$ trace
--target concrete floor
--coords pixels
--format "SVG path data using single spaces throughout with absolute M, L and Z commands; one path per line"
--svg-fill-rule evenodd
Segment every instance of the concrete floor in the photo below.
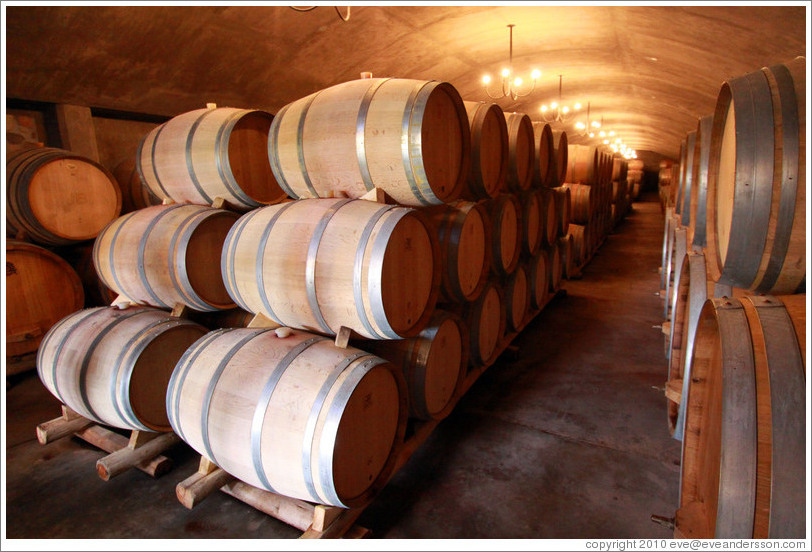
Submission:
M 673 516 L 678 497 L 680 445 L 668 436 L 665 399 L 661 388 L 666 376 L 662 334 L 651 326 L 661 323 L 662 308 L 658 293 L 663 218 L 655 194 L 647 194 L 607 240 L 584 271 L 582 280 L 565 281 L 566 297 L 554 299 L 514 342 L 519 352 L 505 354 L 485 372 L 456 407 L 360 517 L 359 523 L 381 538 L 669 538 L 672 532 L 650 521 L 650 514 Z M 190 511 L 179 505 L 174 486 L 197 470 L 197 457 L 183 444 L 169 450 L 176 467 L 158 480 L 132 470 L 105 483 L 95 475 L 95 462 L 103 453 L 75 437 L 41 447 L 35 439 L 35 425 L 58 415 L 59 406 L 33 373 L 9 379 L 6 395 L 6 538 L 294 538 L 300 532 L 220 492 Z

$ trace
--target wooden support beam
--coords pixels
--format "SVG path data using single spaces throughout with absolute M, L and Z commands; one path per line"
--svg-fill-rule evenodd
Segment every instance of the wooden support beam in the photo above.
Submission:
M 312 525 L 314 517 L 314 505 L 304 501 L 272 493 L 252 486 L 240 481 L 234 481 L 223 486 L 221 490 L 258 510 L 284 522 L 305 532 Z
M 246 327 L 249 328 L 279 328 L 282 326 L 272 320 L 261 313 L 257 313 L 251 320 Z
M 129 439 L 117 433 L 97 425 L 91 425 L 85 429 L 76 433 L 76 435 L 91 444 L 109 453 L 113 453 L 117 451 L 128 447 Z M 152 458 L 147 458 L 132 466 L 154 477 L 157 477 L 169 471 L 172 464 L 170 459 L 164 456 L 160 455 Z
M 101 479 L 107 481 L 111 478 L 131 468 L 148 462 L 159 455 L 170 447 L 180 442 L 180 438 L 172 432 L 160 434 L 139 445 L 137 435 L 134 439 L 136 445 L 132 448 L 128 445 L 113 452 L 107 456 L 98 460 L 96 464 L 97 473 Z
M 85 106 L 59 104 L 55 107 L 60 139 L 63 148 L 77 154 L 100 163 L 100 159 L 95 129 L 90 108 Z
M 209 471 L 205 471 L 201 463 L 201 467 L 197 472 L 178 484 L 176 487 L 176 495 L 180 503 L 188 509 L 192 509 L 198 504 L 225 485 L 234 481 L 235 478 L 223 470 L 210 463 L 208 464 L 213 468 Z
M 67 420 L 64 416 L 39 424 L 36 429 L 37 438 L 40 444 L 44 445 L 80 431 L 94 424 L 91 420 L 81 417 L 75 417 Z

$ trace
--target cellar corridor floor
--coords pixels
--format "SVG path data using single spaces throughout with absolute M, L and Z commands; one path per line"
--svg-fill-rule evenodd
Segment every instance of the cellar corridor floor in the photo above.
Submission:
M 563 282 L 567 294 L 552 301 L 513 342 L 518 350 L 505 352 L 479 379 L 358 520 L 376 538 L 544 539 L 549 538 L 669 538 L 672 532 L 650 520 L 651 514 L 672 517 L 678 501 L 680 444 L 668 436 L 664 385 L 666 373 L 662 332 L 654 327 L 662 322 L 658 268 L 661 257 L 663 215 L 655 193 L 648 192 L 607 239 L 578 279 Z M 44 388 L 34 371 L 6 380 L 5 520 L 8 539 L 95 538 L 205 539 L 212 538 L 296 538 L 301 532 L 259 512 L 223 493 L 214 494 L 191 511 L 177 501 L 174 486 L 197 470 L 197 457 L 187 445 L 177 445 L 167 453 L 175 462 L 174 469 L 156 480 L 134 469 L 104 483 L 95 473 L 95 462 L 103 453 L 74 437 L 43 446 L 36 441 L 35 426 L 59 415 L 59 404 Z M 265 544 L 264 548 L 288 548 Z

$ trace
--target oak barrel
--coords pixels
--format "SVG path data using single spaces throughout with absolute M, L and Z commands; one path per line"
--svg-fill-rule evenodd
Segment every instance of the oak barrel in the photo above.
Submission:
M 708 173 L 711 135 L 714 116 L 710 115 L 700 119 L 697 125 L 694 158 L 694 164 L 692 170 L 693 187 L 690 204 L 690 220 L 688 234 L 689 243 L 694 246 L 700 248 L 706 247 L 707 243 L 706 223 L 707 217 L 707 203 Z
M 280 338 L 273 329 L 219 329 L 204 336 L 191 346 L 176 365 L 166 393 L 165 406 L 173 430 L 193 448 L 228 473 L 250 485 L 282 495 L 317 503 L 352 508 L 368 501 L 389 476 L 404 435 L 407 415 L 406 395 L 402 373 L 388 362 L 354 347 L 338 348 L 330 339 L 296 330 Z
M 557 163 L 557 155 L 555 142 L 550 124 L 539 122 L 533 122 L 535 151 L 535 159 L 533 167 L 534 171 L 533 176 L 533 185 L 536 187 L 550 187 L 557 186 L 559 175 Z
M 320 91 L 286 105 L 276 115 L 270 129 L 268 152 L 272 169 L 280 185 L 292 198 L 334 197 L 342 194 L 356 199 L 374 188 L 380 188 L 400 204 L 414 206 L 444 203 L 458 199 L 470 172 L 471 137 L 465 107 L 456 89 L 448 83 L 406 79 L 382 79 L 378 78 L 349 81 Z
M 142 179 L 158 198 L 196 204 L 211 205 L 218 196 L 237 210 L 249 210 L 263 205 L 277 203 L 287 197 L 274 178 L 267 155 L 268 132 L 274 116 L 262 110 L 241 109 L 224 107 L 193 110 L 177 116 L 150 131 L 141 141 L 136 156 L 136 166 Z
M 426 211 L 436 225 L 441 259 L 441 301 L 469 301 L 475 299 L 482 290 L 489 273 L 490 251 L 492 237 L 491 232 L 490 217 L 483 204 L 464 201 L 458 201 L 451 204 L 428 208 Z
M 523 265 L 519 264 L 516 269 L 507 279 L 504 291 L 504 299 L 507 331 L 519 331 L 520 327 L 527 317 L 530 305 L 530 292 L 528 275 Z
M 797 332 L 804 325 L 806 297 L 802 296 L 759 296 L 713 299 L 706 302 L 698 321 L 687 401 L 680 488 L 680 507 L 676 514 L 676 534 L 692 538 L 803 538 L 806 530 L 805 463 L 807 434 L 805 420 L 805 361 L 801 351 L 806 336 Z
M 563 274 L 563 269 L 561 256 L 559 248 L 557 244 L 554 243 L 546 246 L 546 250 L 548 258 L 548 275 L 549 289 L 552 294 L 559 290 Z
M 561 214 L 559 208 L 564 206 L 558 205 L 560 201 L 557 194 L 553 188 L 544 188 L 540 190 L 543 199 L 542 202 L 543 224 L 542 229 L 542 242 L 548 245 L 554 243 L 560 232 L 563 233 L 561 227 Z
M 508 160 L 508 142 L 507 125 L 501 107 L 493 103 L 473 102 L 465 101 L 464 105 L 467 113 L 471 137 L 471 168 L 464 196 L 468 199 L 487 199 L 496 196 L 504 190 L 507 176 Z
M 112 172 L 121 192 L 122 200 L 121 215 L 126 214 L 133 211 L 162 203 L 162 199 L 154 194 L 142 180 L 140 175 L 136 167 L 136 161 L 134 157 L 128 157 L 117 165 Z
M 521 216 L 521 231 L 522 253 L 530 256 L 534 255 L 545 239 L 546 230 L 546 214 L 542 209 L 548 204 L 542 194 L 539 190 L 532 189 L 524 192 L 518 195 L 519 203 L 522 209 Z
M 447 307 L 461 316 L 465 322 L 469 332 L 467 337 L 470 355 L 470 363 L 474 366 L 481 366 L 488 365 L 494 361 L 497 355 L 499 342 L 505 332 L 506 322 L 504 303 L 504 294 L 501 289 L 492 282 L 488 282 L 484 290 L 476 300 L 465 304 L 460 304 Z
M 559 228 L 557 232 L 560 236 L 566 234 L 571 221 L 571 191 L 569 187 L 563 186 L 558 186 L 560 187 L 553 188 L 556 214 L 559 224 Z
M 346 199 L 307 199 L 257 209 L 243 216 L 229 233 L 222 250 L 222 272 L 229 294 L 243 310 L 262 314 L 282 325 L 336 335 L 343 325 L 370 339 L 394 339 L 418 335 L 430 318 L 438 295 L 441 273 L 439 246 L 432 223 L 417 209 Z
M 568 232 L 573 238 L 573 246 L 572 250 L 573 258 L 577 266 L 583 265 L 588 258 L 590 253 L 589 248 L 590 237 L 588 227 L 583 225 L 570 224 L 568 228 Z
M 133 303 L 172 309 L 177 303 L 202 311 L 233 308 L 234 304 L 226 291 L 218 262 L 226 235 L 240 216 L 234 212 L 191 204 L 172 204 L 145 208 L 120 217 L 108 225 L 99 235 L 94 245 L 93 260 L 96 271 L 104 284 Z
M 513 192 L 529 189 L 532 185 L 535 159 L 534 132 L 532 123 L 528 115 L 523 113 L 504 113 L 507 124 L 509 147 L 507 185 L 507 189 Z
M 521 207 L 514 194 L 502 194 L 496 198 L 484 202 L 490 216 L 492 232 L 491 249 L 491 270 L 497 275 L 507 275 L 513 272 L 519 261 L 521 250 Z
M 565 183 L 564 186 L 570 190 L 570 203 L 571 207 L 570 214 L 570 219 L 572 223 L 579 224 L 587 224 L 596 212 L 598 205 L 598 187 L 584 184 L 572 183 Z
M 560 260 L 562 267 L 562 277 L 569 279 L 574 275 L 577 265 L 574 256 L 574 239 L 571 234 L 567 234 L 556 239 L 559 252 Z
M 725 82 L 719 94 L 714 114 L 708 175 L 707 214 L 708 270 L 715 281 L 764 293 L 786 294 L 797 292 L 805 280 L 806 256 L 806 181 L 805 58 L 797 58 L 791 62 L 766 68 Z
M 409 400 L 409 410 L 412 417 L 424 420 L 437 420 L 445 418 L 451 411 L 460 395 L 468 363 L 468 329 L 460 317 L 447 311 L 437 310 L 424 330 L 416 337 L 399 340 L 377 340 L 358 342 L 358 346 L 390 362 L 401 369 L 405 377 Z
M 20 151 L 6 160 L 6 212 L 7 234 L 12 237 L 24 232 L 31 241 L 46 245 L 65 245 L 95 238 L 104 226 L 119 215 L 121 208 L 121 194 L 113 176 L 104 167 L 88 158 L 60 149 L 50 148 L 34 148 Z
M 62 318 L 83 307 L 84 295 L 80 279 L 72 267 L 62 258 L 39 246 L 9 239 L 5 244 L 6 258 L 5 300 L 6 320 L 6 349 L 5 354 L 7 359 L 36 351 L 45 333 Z
M 681 224 L 688 227 L 690 223 L 692 196 L 695 192 L 694 182 L 693 178 L 696 148 L 697 132 L 692 130 L 686 135 L 685 158 L 685 167 L 682 185 L 682 194 L 680 210 L 681 216 Z
M 545 305 L 549 294 L 549 283 L 548 256 L 545 248 L 541 248 L 535 256 L 527 260 L 526 265 L 526 272 L 528 276 L 528 285 L 530 300 L 530 304 L 533 309 L 540 309 Z
M 98 307 L 73 313 L 54 325 L 42 341 L 37 360 L 38 374 L 45 387 L 60 401 L 84 417 L 107 425 L 124 429 L 162 431 L 170 431 L 165 402 L 167 386 L 175 364 L 190 346 L 208 330 L 190 321 L 172 317 L 166 311 L 145 307 L 133 307 L 123 310 L 113 307 Z
M 600 153 L 595 146 L 580 145 L 568 144 L 568 158 L 567 171 L 564 182 L 590 185 L 597 184 L 600 177 L 601 167 Z
M 568 140 L 566 132 L 562 130 L 563 131 L 553 131 L 553 140 L 556 153 L 556 177 L 551 185 L 555 187 L 561 186 L 566 181 L 566 177 L 568 165 Z

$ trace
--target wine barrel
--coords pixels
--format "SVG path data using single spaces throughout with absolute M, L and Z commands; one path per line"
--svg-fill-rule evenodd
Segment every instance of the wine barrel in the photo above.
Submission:
M 157 198 L 210 206 L 218 196 L 237 210 L 247 210 L 281 201 L 287 197 L 276 181 L 270 167 L 267 152 L 268 133 L 273 117 L 270 113 L 260 110 L 228 108 L 209 108 L 195 110 L 178 115 L 149 132 L 140 142 L 136 157 L 136 166 L 142 179 Z
M 175 365 L 191 344 L 207 333 L 205 328 L 190 321 L 171 317 L 168 312 L 146 307 L 133 307 L 123 310 L 112 307 L 98 307 L 73 313 L 54 325 L 43 340 L 37 359 L 37 370 L 42 383 L 60 401 L 84 417 L 116 428 L 161 432 L 170 430 L 165 403 L 167 385 Z
M 600 153 L 595 146 L 579 145 L 570 144 L 568 147 L 568 169 L 565 178 L 565 182 L 571 183 L 592 185 L 597 184 L 600 177 L 601 168 L 600 165 Z
M 388 478 L 404 435 L 407 415 L 406 394 L 402 373 L 388 362 L 353 347 L 339 348 L 328 338 L 294 330 L 284 338 L 269 329 L 226 329 L 210 332 L 191 346 L 177 364 L 167 388 L 165 408 L 174 431 L 190 446 L 230 474 L 252 486 L 286 496 L 339 507 L 353 507 L 367 502 Z
M 521 207 L 515 195 L 509 194 L 503 194 L 495 198 L 484 202 L 490 216 L 492 232 L 491 251 L 491 269 L 494 274 L 502 276 L 508 275 L 513 272 L 519 261 L 521 250 Z
M 707 279 L 706 264 L 704 254 L 691 252 L 684 259 L 679 281 L 676 285 L 677 300 L 672 323 L 671 356 L 668 380 L 666 386 L 666 395 L 668 399 L 668 424 L 674 438 L 678 440 L 683 440 L 686 402 L 681 399 L 687 397 L 696 330 L 700 313 L 707 299 L 714 296 L 714 283 Z
M 572 252 L 576 267 L 583 265 L 589 256 L 589 232 L 587 227 L 583 225 L 570 224 L 568 228 L 568 234 L 573 237 L 573 247 Z
M 468 303 L 449 306 L 454 312 L 460 315 L 465 322 L 469 332 L 466 339 L 469 345 L 470 363 L 474 366 L 483 366 L 491 364 L 497 358 L 499 342 L 505 332 L 506 321 L 504 304 L 504 295 L 501 289 L 490 281 L 476 300 Z
M 708 172 L 710 149 L 710 143 L 713 121 L 713 115 L 700 118 L 697 126 L 693 170 L 693 187 L 690 204 L 690 221 L 688 233 L 689 242 L 695 247 L 702 248 L 707 246 L 706 222 L 707 216 L 707 200 Z
M 675 286 L 679 280 L 684 258 L 688 251 L 687 234 L 687 229 L 684 227 L 677 227 L 678 222 L 674 221 L 675 228 L 672 237 L 671 253 L 668 260 L 668 273 L 666 277 L 665 297 L 664 320 L 672 320 L 676 297 Z
M 693 171 L 695 160 L 697 131 L 690 131 L 686 137 L 685 168 L 683 179 L 681 206 L 680 210 L 681 216 L 681 224 L 686 227 L 690 225 L 692 194 L 695 193 L 693 182 Z
M 544 188 L 540 190 L 543 198 L 542 205 L 543 220 L 542 235 L 542 243 L 549 245 L 556 242 L 560 229 L 559 206 L 556 202 L 557 200 L 555 191 L 551 188 Z
M 439 420 L 445 418 L 451 411 L 460 395 L 468 363 L 468 330 L 460 317 L 447 311 L 437 310 L 425 329 L 416 337 L 399 340 L 381 340 L 358 342 L 359 346 L 401 368 L 405 377 L 409 400 L 409 412 L 412 417 L 424 420 Z
M 771 296 L 713 299 L 706 302 L 698 321 L 688 390 L 680 487 L 680 508 L 676 511 L 675 535 L 693 538 L 804 538 L 806 521 L 805 466 L 807 432 L 805 424 L 805 360 L 802 355 L 805 319 L 806 295 L 777 297 Z
M 570 279 L 574 275 L 577 265 L 574 258 L 574 239 L 571 234 L 567 234 L 557 239 L 557 245 L 559 252 L 560 259 L 562 267 L 562 276 L 567 279 Z
M 597 186 L 573 183 L 567 183 L 563 185 L 570 190 L 571 198 L 570 202 L 571 208 L 570 215 L 570 219 L 573 223 L 580 224 L 586 224 L 592 219 L 596 212 L 598 204 L 598 199 Z
M 805 58 L 797 58 L 788 64 L 772 66 L 723 83 L 714 113 L 708 174 L 707 215 L 708 271 L 715 281 L 764 293 L 784 294 L 798 291 L 805 280 L 806 175 L 805 170 Z
M 93 260 L 96 271 L 104 284 L 133 303 L 172 309 L 178 302 L 194 310 L 207 311 L 235 307 L 226 290 L 218 262 L 227 233 L 240 216 L 230 211 L 189 204 L 175 204 L 150 207 L 133 212 L 115 220 L 100 233 L 94 245 Z
M 667 275 L 668 250 L 669 246 L 669 241 L 672 230 L 671 225 L 674 216 L 673 207 L 668 206 L 665 210 L 665 214 L 663 230 L 663 242 L 661 256 L 661 262 L 660 269 L 661 281 L 660 288 L 662 292 L 660 297 L 664 298 L 665 283 L 665 279 Z
M 522 210 L 521 215 L 521 232 L 522 252 L 530 256 L 534 255 L 542 243 L 546 233 L 546 214 L 542 208 L 548 204 L 539 190 L 532 189 L 519 194 L 519 202 Z
M 243 216 L 229 233 L 222 250 L 222 270 L 228 293 L 242 309 L 261 314 L 282 325 L 334 335 L 344 326 L 369 339 L 393 339 L 416 336 L 430 319 L 438 294 L 441 274 L 439 246 L 430 221 L 417 210 L 363 200 L 341 199 L 308 199 L 257 209 Z
M 508 134 L 506 121 L 500 106 L 494 103 L 472 102 L 465 101 L 464 105 L 467 113 L 471 137 L 471 168 L 464 196 L 468 199 L 486 199 L 497 196 L 504 189 L 507 176 L 508 158 Z
M 471 138 L 465 107 L 456 89 L 448 83 L 406 79 L 361 79 L 338 84 L 286 105 L 276 115 L 270 129 L 268 151 L 272 169 L 280 186 L 293 198 L 333 197 L 343 194 L 351 198 L 358 198 L 374 188 L 380 188 L 400 204 L 414 206 L 452 202 L 460 196 L 470 171 Z
M 615 154 L 612 158 L 611 181 L 623 181 L 627 180 L 627 175 L 629 167 L 628 161 L 619 155 L 621 154 Z
M 681 220 L 681 210 L 683 202 L 682 199 L 684 190 L 686 166 L 687 144 L 687 137 L 680 142 L 680 161 L 677 167 L 677 176 L 675 194 L 672 199 L 675 212 L 675 214 L 680 215 L 680 222 Z
M 570 208 L 571 204 L 571 191 L 569 187 L 564 186 L 560 186 L 553 189 L 555 196 L 555 203 L 556 217 L 559 222 L 559 228 L 557 232 L 559 235 L 563 235 L 567 234 L 571 219 L 571 212 Z
M 162 199 L 152 193 L 148 186 L 143 183 L 136 167 L 136 161 L 134 157 L 128 157 L 117 165 L 112 172 L 121 192 L 122 200 L 121 215 L 126 214 L 133 211 L 162 203 Z
M 467 301 L 475 299 L 483 289 L 489 272 L 490 250 L 492 238 L 491 234 L 490 217 L 483 204 L 464 201 L 458 201 L 451 204 L 428 208 L 427 213 L 436 225 L 441 259 L 441 298 L 442 302 Z
M 5 244 L 6 258 L 5 300 L 6 318 L 6 349 L 5 354 L 7 359 L 36 351 L 45 333 L 58 321 L 72 312 L 83 308 L 84 295 L 79 277 L 67 262 L 53 253 L 39 246 L 9 239 Z
M 553 182 L 552 186 L 557 187 L 561 186 L 566 181 L 566 177 L 568 164 L 568 139 L 565 131 L 553 131 L 553 138 L 554 146 L 556 153 L 556 177 Z
M 549 295 L 549 281 L 548 256 L 545 248 L 541 248 L 537 254 L 529 259 L 526 264 L 526 270 L 528 277 L 528 284 L 530 300 L 530 304 L 533 309 L 539 309 L 543 308 Z
M 563 274 L 562 260 L 558 246 L 554 243 L 546 246 L 546 250 L 548 257 L 548 269 L 549 273 L 548 277 L 549 285 L 549 289 L 551 293 L 555 293 L 559 290 L 561 281 Z
M 526 113 L 504 113 L 507 124 L 509 146 L 507 184 L 507 189 L 513 192 L 529 189 L 532 185 L 535 159 L 534 132 L 532 122 Z
M 12 237 L 24 232 L 31 241 L 45 245 L 65 245 L 95 238 L 104 226 L 119 215 L 121 208 L 121 194 L 113 176 L 101 165 L 89 159 L 65 150 L 50 148 L 34 148 L 20 151 L 6 161 L 6 204 L 7 234 Z
M 528 275 L 522 264 L 519 264 L 514 272 L 508 277 L 504 290 L 504 298 L 506 325 L 507 331 L 519 331 L 523 322 L 526 320 L 530 306 L 530 299 L 529 280 Z
M 557 165 L 557 156 L 555 142 L 550 124 L 539 122 L 533 122 L 535 159 L 533 166 L 533 185 L 536 187 L 552 187 L 558 185 L 559 172 Z

